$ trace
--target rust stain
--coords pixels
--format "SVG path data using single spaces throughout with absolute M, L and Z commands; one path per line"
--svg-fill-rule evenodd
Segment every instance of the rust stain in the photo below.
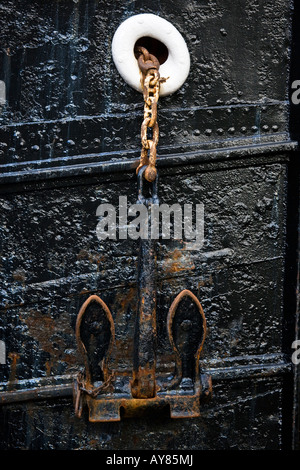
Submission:
M 181 250 L 177 249 L 175 249 L 173 253 L 163 264 L 163 268 L 166 273 L 170 274 L 177 273 L 183 271 L 188 271 L 193 270 L 195 269 L 195 265 L 191 262 L 189 258 L 185 256 Z
M 123 312 L 124 312 L 127 310 L 128 306 L 136 297 L 136 288 L 131 287 L 129 290 L 128 294 L 125 296 L 124 297 L 123 292 L 118 292 L 116 295 L 115 299 L 115 303 L 120 306 L 120 310 L 119 308 L 116 310 Z
M 78 359 L 75 354 L 67 352 L 69 347 L 66 343 L 65 335 L 74 335 L 74 332 L 69 323 L 69 315 L 65 314 L 61 315 L 56 319 L 46 315 L 38 311 L 31 310 L 27 318 L 21 320 L 25 322 L 28 328 L 30 336 L 36 340 L 43 351 L 49 353 L 50 359 L 46 361 L 45 365 L 46 373 L 49 376 L 59 361 L 60 362 L 65 362 L 71 365 L 76 364 Z
M 154 398 L 157 390 L 156 386 L 155 373 L 155 364 L 151 363 L 147 363 L 144 367 L 139 366 L 138 370 L 133 370 L 133 378 L 131 382 L 131 388 L 132 396 L 137 399 L 145 399 Z
M 15 382 L 16 382 L 17 368 L 17 364 L 20 357 L 18 353 L 9 353 L 9 355 L 8 355 L 12 362 L 11 361 L 10 373 L 8 381 L 8 385 L 7 388 L 9 391 L 13 390 Z
M 14 271 L 12 275 L 13 279 L 16 281 L 24 282 L 26 280 L 26 276 L 24 271 L 18 269 Z
M 201 288 L 199 287 L 204 287 L 208 285 L 213 285 L 214 283 L 212 274 L 211 273 L 207 279 L 201 279 L 198 283 L 198 287 Z
M 100 263 L 105 261 L 105 256 L 97 253 L 91 253 L 84 249 L 81 249 L 77 255 L 77 259 L 79 260 L 83 260 L 85 259 L 89 261 L 90 263 L 95 264 L 100 264 Z

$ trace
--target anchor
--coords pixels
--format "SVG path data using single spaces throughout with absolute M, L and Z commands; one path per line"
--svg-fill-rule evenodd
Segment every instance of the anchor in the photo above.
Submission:
M 131 378 L 110 368 L 110 358 L 112 351 L 116 346 L 114 321 L 110 310 L 104 301 L 97 295 L 91 295 L 83 304 L 78 314 L 75 331 L 78 350 L 82 357 L 84 368 L 78 375 L 74 384 L 74 403 L 76 416 L 81 418 L 84 406 L 89 409 L 89 422 L 104 422 L 121 421 L 121 416 L 128 417 L 140 415 L 146 411 L 168 407 L 172 418 L 191 418 L 200 416 L 200 403 L 207 402 L 212 397 L 212 386 L 211 377 L 200 369 L 200 356 L 207 334 L 206 320 L 202 306 L 197 297 L 188 289 L 182 290 L 174 299 L 169 309 L 166 321 L 167 336 L 175 358 L 174 374 L 166 379 L 157 373 L 157 328 L 156 321 L 157 299 L 157 269 L 156 240 L 150 237 L 146 238 L 140 237 L 139 261 L 137 277 L 138 293 L 138 301 L 135 328 Z M 144 89 L 145 110 L 141 133 L 143 147 L 137 173 L 138 191 L 137 204 L 143 204 L 147 209 L 147 222 L 149 231 L 151 227 L 151 208 L 159 203 L 158 192 L 158 173 L 155 166 L 156 158 L 156 147 L 158 140 L 157 103 L 161 79 L 158 72 L 159 62 L 144 48 L 139 48 L 138 62 L 141 70 Z M 148 139 L 147 130 L 152 127 L 152 140 Z

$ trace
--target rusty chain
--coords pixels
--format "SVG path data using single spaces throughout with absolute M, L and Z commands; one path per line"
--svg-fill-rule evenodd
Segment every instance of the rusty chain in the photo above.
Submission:
M 86 381 L 82 372 L 80 372 L 77 377 L 75 387 L 74 393 L 75 403 L 75 416 L 80 417 L 82 412 L 82 408 L 83 402 L 82 404 L 83 392 L 94 398 L 96 398 L 99 393 L 101 393 L 112 390 L 113 383 L 115 379 L 115 375 L 113 371 L 110 376 L 100 386 L 96 387 L 91 384 L 88 386 Z
M 154 55 L 149 53 L 147 49 L 143 47 L 138 47 L 136 52 L 140 54 L 138 58 L 138 64 L 142 74 L 142 80 L 144 103 L 144 117 L 141 129 L 141 139 L 142 147 L 140 161 L 136 171 L 138 172 L 142 166 L 147 166 L 144 175 L 146 180 L 150 182 L 155 181 L 157 175 L 156 164 L 156 149 L 159 137 L 159 129 L 157 119 L 157 110 L 160 88 L 160 84 L 167 80 L 164 78 L 160 78 L 159 69 L 160 64 L 158 60 Z M 152 129 L 152 138 L 150 139 L 148 135 L 149 129 Z

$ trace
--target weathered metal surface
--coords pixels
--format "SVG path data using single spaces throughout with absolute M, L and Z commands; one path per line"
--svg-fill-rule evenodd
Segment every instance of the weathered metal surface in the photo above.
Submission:
M 298 175 L 296 145 L 289 136 L 289 124 L 290 1 L 247 1 L 240 5 L 227 1 L 138 1 L 133 3 L 114 1 L 49 2 L 12 0 L 1 3 L 1 28 L 0 79 L 6 83 L 6 106 L 1 105 L 1 296 L 0 339 L 6 341 L 7 363 L 1 366 L 0 449 L 278 449 L 291 447 L 292 429 L 292 383 L 290 349 L 295 327 L 293 297 L 296 284 L 295 270 Z M 136 281 L 138 244 L 135 240 L 98 241 L 95 231 L 97 206 L 104 201 L 117 206 L 119 195 L 127 196 L 129 205 L 136 202 L 136 174 L 140 151 L 140 127 L 143 111 L 141 95 L 128 87 L 116 73 L 110 54 L 110 40 L 122 20 L 143 11 L 158 14 L 172 22 L 185 38 L 193 61 L 187 83 L 175 94 L 160 100 L 159 114 L 160 124 L 159 166 L 161 200 L 166 203 L 204 203 L 205 213 L 205 244 L 199 252 L 188 252 L 180 241 L 159 240 L 157 244 L 157 372 L 163 377 L 173 373 L 177 357 L 170 345 L 166 325 L 169 307 L 181 289 L 190 289 L 201 301 L 207 322 L 207 334 L 199 365 L 212 376 L 214 391 L 212 402 L 201 405 L 201 416 L 190 420 L 171 420 L 165 406 L 141 418 L 124 419 L 115 423 L 90 423 L 86 412 L 79 421 L 74 414 L 72 384 L 83 364 L 77 351 L 75 334 L 77 313 L 89 295 L 99 295 L 109 308 L 115 325 L 115 344 L 110 357 L 110 368 L 119 368 L 125 380 L 130 381 L 138 290 Z
M 159 241 L 157 254 L 158 268 L 157 329 L 158 340 L 157 371 L 162 374 L 173 373 L 176 361 L 168 342 L 168 336 L 165 327 L 168 310 L 177 292 L 185 286 L 201 298 L 208 322 L 207 340 L 203 352 L 203 366 L 212 375 L 214 386 L 213 408 L 220 405 L 220 373 L 234 377 L 262 371 L 262 377 L 273 372 L 276 384 L 276 373 L 288 371 L 281 348 L 282 308 L 277 296 L 283 272 L 282 244 L 284 240 L 284 227 L 281 223 L 285 209 L 283 189 L 286 181 L 285 162 L 237 168 L 236 164 L 230 168 L 200 173 L 188 168 L 181 172 L 181 189 L 174 188 L 173 174 L 161 176 L 160 192 L 165 202 L 184 201 L 204 202 L 206 209 L 206 239 L 204 252 L 187 252 L 175 241 Z M 10 236 L 11 231 L 22 230 L 22 252 L 6 268 L 14 274 L 14 282 L 6 289 L 4 313 L 1 318 L 8 351 L 18 353 L 19 359 L 11 373 L 12 360 L 0 370 L 12 389 L 34 387 L 31 377 L 41 377 L 57 385 L 63 375 L 76 374 L 78 365 L 83 364 L 76 351 L 75 324 L 77 314 L 83 302 L 92 292 L 99 293 L 109 307 L 114 319 L 117 350 L 112 351 L 110 367 L 121 370 L 130 379 L 133 353 L 134 321 L 137 309 L 137 288 L 136 281 L 138 244 L 135 240 L 99 242 L 90 232 L 95 226 L 99 191 L 104 192 L 110 202 L 118 201 L 120 181 L 107 184 L 78 185 L 68 188 L 47 190 L 47 199 L 44 191 L 25 192 L 19 199 L 15 193 L 2 195 L 4 224 L 8 230 L 2 240 L 7 244 L 7 252 L 17 252 L 20 238 Z M 120 185 L 131 202 L 135 202 L 135 185 L 125 177 Z M 54 239 L 59 235 L 61 257 L 56 257 L 58 246 Z M 156 437 L 151 433 L 147 446 L 155 445 Z M 58 207 L 66 209 L 62 218 L 57 219 Z M 272 411 L 280 418 L 279 400 Z M 84 420 L 81 428 L 76 424 L 77 432 L 86 432 Z M 240 223 L 245 223 L 248 228 L 246 233 L 240 230 Z M 223 411 L 217 420 L 228 420 Z M 71 222 L 81 220 L 75 231 Z M 49 262 L 53 275 L 47 278 Z M 45 411 L 51 420 L 57 419 L 57 414 L 51 415 Z M 186 434 L 188 425 L 182 425 L 182 433 Z M 278 431 L 278 427 L 270 427 L 268 432 Z M 191 445 L 196 447 L 200 442 L 194 439 Z M 130 448 L 132 441 L 120 445 Z M 202 187 L 207 188 L 205 195 L 198 189 Z M 11 420 L 13 416 L 9 410 L 7 417 Z M 14 376 L 19 382 L 8 381 Z M 97 427 L 99 435 L 105 431 Z M 111 445 L 119 446 L 119 439 Z M 258 400 L 258 396 L 245 401 Z M 36 276 L 44 281 L 37 283 Z M 19 445 L 10 441 L 9 446 Z M 231 395 L 228 399 L 233 404 Z
M 142 106 L 140 95 L 129 87 L 116 72 L 111 56 L 110 45 L 113 35 L 121 21 L 134 14 L 145 12 L 158 14 L 172 22 L 185 38 L 191 57 L 191 72 L 184 86 L 173 95 L 163 99 L 160 105 L 160 155 L 165 155 L 206 149 L 211 142 L 218 142 L 218 146 L 244 144 L 247 138 L 252 144 L 288 140 L 288 125 L 287 79 L 289 63 L 289 40 L 287 32 L 290 26 L 290 3 L 286 0 L 278 0 L 275 5 L 265 2 L 235 6 L 228 1 L 175 2 L 142 0 L 130 6 L 118 1 L 53 2 L 46 6 L 32 0 L 25 4 L 13 1 L 1 3 L 2 25 L 1 32 L 0 79 L 5 81 L 8 101 L 1 115 L 1 162 L 4 173 L 14 172 L 13 181 L 17 178 L 27 178 L 28 161 L 32 170 L 31 178 L 42 169 L 46 171 L 53 167 L 64 173 L 76 164 L 81 174 L 92 171 L 111 159 L 135 161 L 139 158 L 138 144 Z
M 44 402 L 34 402 L 13 404 L 1 414 L 1 438 L 1 448 L 51 449 L 108 450 L 140 449 L 183 450 L 192 448 L 205 450 L 228 449 L 244 450 L 255 449 L 278 449 L 278 436 L 282 433 L 281 412 L 277 405 L 282 397 L 282 388 L 283 382 L 281 377 L 271 377 L 249 378 L 219 381 L 214 387 L 214 392 L 218 398 L 218 404 L 214 399 L 211 404 L 203 407 L 200 418 L 185 420 L 170 419 L 167 413 L 162 409 L 156 414 L 151 410 L 150 415 L 132 419 L 127 419 L 114 423 L 91 423 L 74 417 L 72 399 L 48 399 L 46 407 Z

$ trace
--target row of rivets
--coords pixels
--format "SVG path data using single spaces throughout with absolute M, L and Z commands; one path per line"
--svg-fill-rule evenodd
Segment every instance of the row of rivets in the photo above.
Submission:
M 259 128 L 256 126 L 252 126 L 248 128 L 244 125 L 237 130 L 233 125 L 226 130 L 220 127 L 215 130 L 216 134 L 221 136 L 227 133 L 232 136 L 238 133 L 246 134 L 248 131 L 254 134 L 258 132 Z M 82 139 L 80 143 L 77 143 L 71 139 L 66 140 L 66 146 L 71 149 L 76 147 L 77 145 L 84 149 L 92 148 L 97 149 L 101 146 L 101 138 L 95 138 L 89 143 L 87 139 Z M 65 146 L 63 138 L 57 139 L 57 135 L 52 144 L 46 144 L 43 146 L 46 151 L 50 151 L 54 148 L 58 150 L 63 150 Z M 28 150 L 26 142 L 22 137 L 19 131 L 15 133 L 16 142 L 19 148 L 24 151 Z M 201 134 L 208 136 L 212 136 L 214 129 L 208 128 L 202 133 L 200 129 L 196 129 L 192 132 L 194 136 L 201 136 Z M 262 132 L 270 132 L 268 131 L 276 132 L 279 130 L 279 126 L 275 124 L 271 126 L 266 124 L 261 127 Z M 0 143 L 0 155 L 3 155 L 8 146 L 5 142 Z M 102 140 L 104 144 L 114 140 L 115 143 L 121 141 L 121 139 L 117 137 L 111 140 L 106 137 Z M 30 146 L 31 151 L 36 152 L 40 152 L 40 145 L 34 144 Z M 8 151 L 13 153 L 17 150 L 12 147 Z M 185 130 L 182 135 L 188 136 L 189 132 Z M 31 134 L 30 138 L 34 138 L 34 134 Z
M 227 131 L 228 133 L 232 135 L 237 132 L 240 132 L 244 134 L 247 133 L 248 130 L 246 126 L 242 126 L 239 130 L 234 127 L 230 127 Z M 267 125 L 263 125 L 262 127 L 262 131 L 267 132 L 271 130 L 276 133 L 279 129 L 279 125 L 272 125 L 271 127 Z M 222 135 L 227 132 L 223 128 L 218 128 L 215 132 L 219 135 Z M 204 131 L 204 135 L 211 136 L 213 132 L 213 130 L 209 128 Z M 260 129 L 256 126 L 251 126 L 250 131 L 253 133 L 257 133 Z M 200 135 L 201 133 L 198 129 L 194 131 L 194 135 Z

